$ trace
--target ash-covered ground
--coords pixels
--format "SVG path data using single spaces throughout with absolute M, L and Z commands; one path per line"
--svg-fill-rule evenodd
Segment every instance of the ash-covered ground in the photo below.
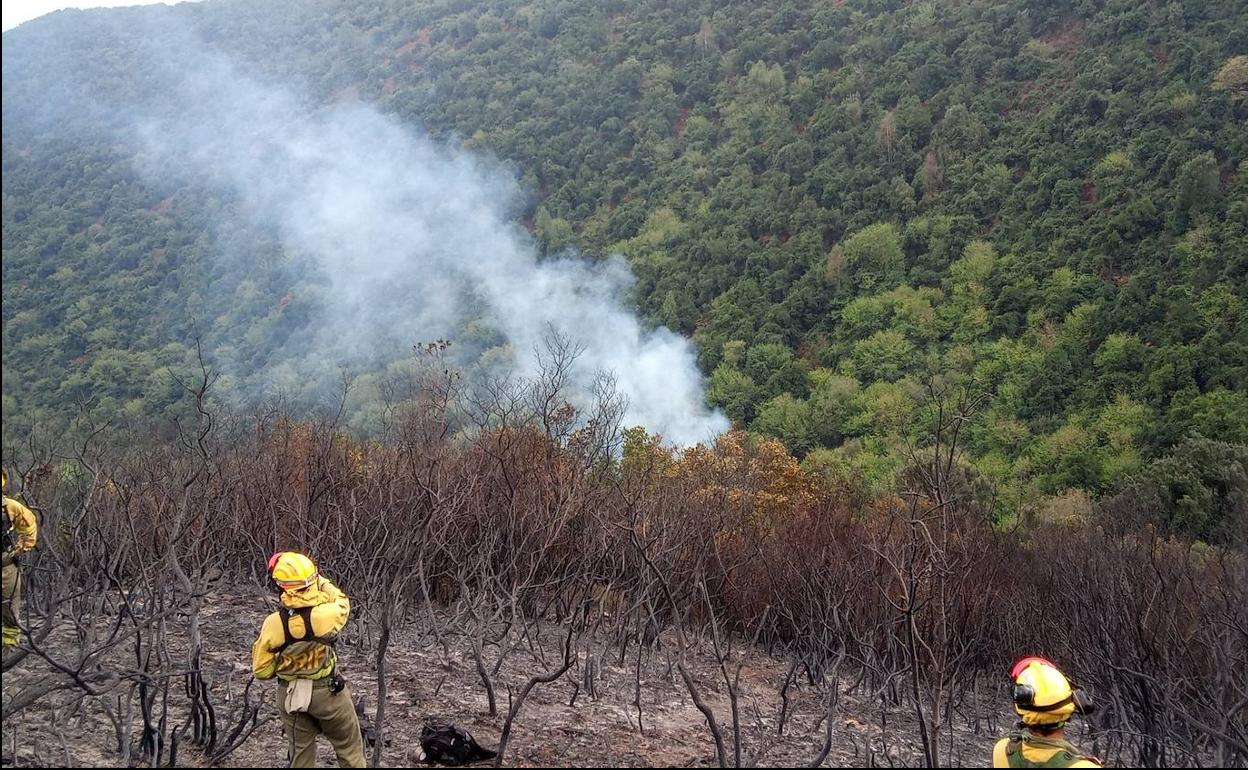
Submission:
M 516 718 L 504 761 L 506 766 L 648 766 L 701 767 L 717 765 L 715 747 L 706 723 L 673 664 L 674 643 L 641 652 L 639 678 L 637 645 L 629 645 L 621 665 L 619 646 L 587 635 L 580 640 L 576 666 L 554 683 L 537 685 Z M 509 701 L 529 678 L 557 664 L 562 653 L 559 628 L 551 627 L 522 640 L 505 659 L 496 678 L 498 715 L 489 716 L 486 695 L 471 655 L 471 639 L 444 633 L 445 648 L 428 633 L 428 622 L 413 621 L 393 634 L 388 650 L 384 766 L 401 767 L 416 764 L 423 718 L 433 715 L 459 723 L 486 747 L 497 747 Z M 117 724 L 131 739 L 131 765 L 146 765 L 140 746 L 142 726 L 135 683 L 122 680 L 102 695 L 85 697 L 78 687 L 53 692 L 3 723 L 4 766 L 122 766 Z M 731 673 L 742 659 L 738 704 L 742 766 L 809 766 L 824 743 L 827 686 L 812 685 L 803 671 L 791 678 L 783 734 L 779 728 L 789 662 L 756 649 L 732 656 Z M 921 765 L 918 730 L 911 707 L 880 708 L 881 699 L 842 675 L 833 723 L 833 742 L 823 766 Z M 261 595 L 235 594 L 213 600 L 202 609 L 203 670 L 222 741 L 237 720 L 250 672 L 250 644 L 269 606 Z M 1010 727 L 1008 717 L 991 687 L 965 694 L 942 743 L 942 763 L 956 766 L 989 766 L 993 740 Z M 285 767 L 285 745 L 277 716 L 273 682 L 254 682 L 251 694 L 263 698 L 259 727 L 219 765 L 237 767 Z M 729 767 L 736 762 L 730 697 L 709 642 L 688 656 L 702 698 L 721 724 Z M 376 711 L 375 640 L 363 638 L 355 621 L 339 646 L 341 668 L 370 718 Z M 30 655 L 3 676 L 6 703 L 26 688 L 65 678 L 40 656 Z M 165 693 L 153 684 L 155 720 L 165 707 L 166 734 L 189 721 L 184 677 L 178 675 Z M 51 658 L 73 660 L 77 634 L 67 622 L 44 642 Z M 206 766 L 209 761 L 186 729 L 178 741 L 177 766 Z M 170 671 L 185 661 L 185 617 L 170 618 Z M 122 668 L 134 665 L 135 646 L 132 640 L 108 652 L 110 662 Z M 586 692 L 585 668 L 591 657 L 597 662 L 596 693 Z M 323 738 L 318 752 L 320 765 L 336 765 L 332 751 Z M 486 648 L 487 663 L 493 663 L 498 651 Z M 169 762 L 167 742 L 161 764 Z M 636 707 L 639 680 L 641 709 Z

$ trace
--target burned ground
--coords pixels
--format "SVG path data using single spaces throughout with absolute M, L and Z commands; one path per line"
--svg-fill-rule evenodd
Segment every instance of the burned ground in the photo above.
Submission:
M 538 686 L 517 717 L 506 766 L 714 766 L 715 750 L 702 714 L 695 708 L 671 660 L 671 643 L 641 651 L 641 728 L 635 703 L 637 684 L 637 645 L 628 646 L 621 662 L 620 648 L 604 640 L 583 642 L 575 666 L 555 683 Z M 416 763 L 422 719 L 436 715 L 463 725 L 485 746 L 497 747 L 508 695 L 560 654 L 557 629 L 547 628 L 538 640 L 509 656 L 499 674 L 500 714 L 492 716 L 466 640 L 449 637 L 446 653 L 415 618 L 398 631 L 387 656 L 388 685 L 383 766 L 406 766 Z M 782 705 L 780 692 L 790 668 L 787 661 L 756 647 L 733 659 L 742 659 L 740 707 L 744 763 L 765 766 L 809 765 L 823 744 L 826 686 L 812 685 L 804 672 L 797 672 L 788 690 L 789 705 L 783 736 L 778 731 Z M 134 683 L 124 682 L 97 698 L 72 688 L 47 697 L 4 725 L 4 766 L 119 766 L 116 725 L 100 705 L 134 698 Z M 202 610 L 204 644 L 203 669 L 221 731 L 239 713 L 250 674 L 249 645 L 270 604 L 260 593 L 236 592 L 216 598 Z M 921 757 L 912 717 L 903 707 L 881 711 L 877 701 L 842 677 L 831 751 L 824 765 L 915 764 Z M 949 764 L 987 765 L 993 739 L 1010 724 L 986 690 L 979 717 L 970 709 L 953 717 Z M 264 698 L 257 729 L 220 764 L 232 767 L 284 766 L 284 746 L 270 682 L 255 682 L 250 696 Z M 340 646 L 342 669 L 369 718 L 376 714 L 375 640 L 364 639 L 352 623 Z M 731 742 L 730 704 L 713 653 L 697 645 L 690 656 L 700 689 Z M 54 674 L 48 662 L 32 654 L 3 677 L 7 697 Z M 180 680 L 169 687 L 169 725 L 188 722 L 187 700 Z M 41 647 L 55 660 L 74 641 L 72 626 L 66 622 Z M 183 738 L 175 759 L 180 766 L 205 766 L 204 752 Z M 176 658 L 186 653 L 185 635 L 171 619 L 169 653 Z M 585 690 L 586 661 L 592 657 L 599 664 L 595 698 Z M 133 713 L 132 756 L 139 765 L 142 719 Z M 318 763 L 333 765 L 332 749 L 322 739 Z M 121 667 L 134 651 L 121 647 L 114 652 Z

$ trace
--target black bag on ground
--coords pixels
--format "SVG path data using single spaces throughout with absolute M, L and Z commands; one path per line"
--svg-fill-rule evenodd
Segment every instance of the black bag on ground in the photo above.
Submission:
M 467 731 L 455 724 L 436 718 L 426 718 L 421 733 L 421 744 L 425 754 L 426 761 L 446 765 L 461 765 L 496 758 L 497 752 L 481 747 Z

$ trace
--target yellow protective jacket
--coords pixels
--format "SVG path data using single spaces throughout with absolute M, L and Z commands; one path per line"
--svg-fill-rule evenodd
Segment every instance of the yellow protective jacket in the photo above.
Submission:
M 3 506 L 9 521 L 4 523 L 6 530 L 11 529 L 11 535 L 14 551 L 19 555 L 36 548 L 38 525 L 35 515 L 24 505 L 15 499 L 3 496 Z
M 276 676 L 287 681 L 298 678 L 320 679 L 331 674 L 336 664 L 336 655 L 332 645 L 349 618 L 350 604 L 348 597 L 329 580 L 318 576 L 316 583 L 301 590 L 284 592 L 281 597 L 282 608 L 266 617 L 252 650 L 253 672 L 257 679 L 267 679 Z
M 1081 755 L 1076 747 L 1064 739 L 1048 738 L 1030 733 L 1022 732 L 1003 737 L 995 746 L 993 753 L 993 768 L 1035 768 L 1039 767 L 1058 768 L 1098 768 L 1103 766 L 1093 757 Z

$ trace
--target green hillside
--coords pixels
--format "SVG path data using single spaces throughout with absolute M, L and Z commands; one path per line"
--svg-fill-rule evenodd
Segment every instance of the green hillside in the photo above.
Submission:
M 967 439 L 968 457 L 1013 501 L 1074 488 L 1106 493 L 1190 436 L 1248 444 L 1248 10 L 1242 0 L 1155 3 L 1074 1 L 614 2 L 211 0 L 172 7 L 57 13 L 3 34 L 3 362 L 5 427 L 65 415 L 90 399 L 101 411 L 158 416 L 175 405 L 198 333 L 209 351 L 259 366 L 290 339 L 316 298 L 315 282 L 264 228 L 234 223 L 242 204 L 208 186 L 153 183 L 136 170 L 133 154 L 117 132 L 125 112 L 169 98 L 152 57 L 177 57 L 180 31 L 229 56 L 257 78 L 292 84 L 326 102 L 358 100 L 506 163 L 529 196 L 519 217 L 546 255 L 574 247 L 595 258 L 622 252 L 636 274 L 635 300 L 645 318 L 696 339 L 710 399 L 740 425 L 779 437 L 811 466 L 883 486 L 899 466 L 929 374 L 972 378 L 992 397 Z M 219 269 L 221 254 L 248 264 L 247 275 Z

